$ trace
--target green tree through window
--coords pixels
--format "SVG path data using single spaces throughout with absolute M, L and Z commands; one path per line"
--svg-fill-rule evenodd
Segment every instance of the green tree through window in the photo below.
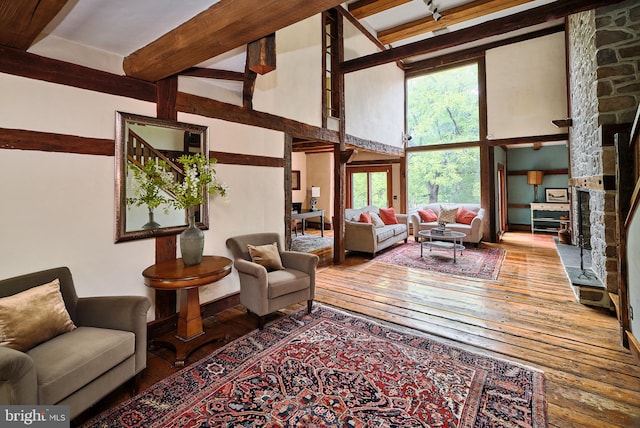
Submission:
M 479 141 L 479 111 L 478 68 L 476 63 L 469 65 L 433 73 L 413 78 L 407 81 L 407 97 L 408 101 L 407 120 L 409 133 L 412 137 L 408 146 L 418 146 L 458 142 Z
M 469 65 L 444 70 L 413 78 L 407 80 L 407 119 L 408 131 L 412 138 L 409 142 L 408 159 L 408 195 L 409 209 L 416 208 L 428 203 L 439 202 L 455 202 L 478 203 L 480 199 L 479 148 L 455 148 L 456 143 L 479 142 L 479 110 L 478 65 L 474 63 Z M 451 144 L 453 149 L 442 149 L 442 144 Z M 433 145 L 439 145 L 438 149 L 429 149 Z

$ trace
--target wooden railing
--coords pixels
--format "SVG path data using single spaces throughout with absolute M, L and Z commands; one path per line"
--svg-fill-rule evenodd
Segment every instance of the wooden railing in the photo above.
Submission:
M 169 167 L 175 181 L 177 182 L 181 182 L 184 176 L 184 172 L 182 168 L 146 141 L 134 131 L 129 128 L 127 136 L 127 158 L 129 162 L 141 169 L 149 161 L 157 162 L 159 160 L 163 160 Z

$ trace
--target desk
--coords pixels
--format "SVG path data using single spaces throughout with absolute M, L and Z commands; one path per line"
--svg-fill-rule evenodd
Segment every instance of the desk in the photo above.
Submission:
M 203 256 L 201 264 L 193 266 L 185 266 L 181 258 L 151 265 L 142 272 L 146 286 L 160 290 L 174 290 L 180 292 L 180 308 L 176 334 L 166 335 L 153 341 L 155 343 L 164 344 L 174 349 L 176 353 L 175 366 L 183 366 L 185 360 L 191 352 L 203 345 L 212 341 L 223 339 L 224 337 L 214 336 L 205 331 L 202 320 L 199 298 L 199 287 L 215 282 L 231 273 L 232 261 L 228 258 L 217 256 Z
M 304 236 L 305 226 L 305 220 L 309 218 L 320 217 L 321 223 L 321 236 L 324 236 L 324 210 L 303 210 L 299 212 L 293 212 L 291 219 L 302 219 L 302 233 Z

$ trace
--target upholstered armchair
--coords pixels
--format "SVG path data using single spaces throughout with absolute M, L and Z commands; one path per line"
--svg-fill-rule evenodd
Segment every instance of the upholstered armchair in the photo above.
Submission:
M 305 253 L 282 250 L 279 233 L 256 233 L 229 238 L 225 244 L 232 252 L 234 259 L 234 267 L 238 270 L 240 281 L 240 301 L 249 311 L 255 313 L 259 318 L 259 329 L 264 327 L 265 316 L 278 310 L 307 300 L 307 312 L 311 313 L 312 305 L 315 294 L 315 281 L 316 269 L 319 259 L 317 255 Z M 281 261 L 281 265 L 266 263 L 256 255 L 259 250 L 267 250 L 275 243 L 272 254 Z

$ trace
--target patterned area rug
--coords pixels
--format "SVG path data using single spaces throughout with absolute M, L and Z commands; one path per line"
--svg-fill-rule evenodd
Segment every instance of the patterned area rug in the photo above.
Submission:
M 430 252 L 428 248 L 423 249 L 423 257 L 420 256 L 420 244 L 410 239 L 407 244 L 398 245 L 381 253 L 372 260 L 376 262 L 392 264 L 412 268 L 416 268 L 445 273 L 450 275 L 493 280 L 497 279 L 506 253 L 504 249 L 490 248 L 466 248 L 461 254 L 457 254 L 456 262 L 454 262 L 452 250 L 434 249 Z
M 330 247 L 333 245 L 333 237 L 324 237 L 312 235 L 304 235 L 298 234 L 298 236 L 292 236 L 292 242 L 291 251 L 310 252 Z
M 523 366 L 473 353 L 437 342 L 417 333 L 393 328 L 316 304 L 311 316 L 304 310 L 276 321 L 228 344 L 208 357 L 156 384 L 141 394 L 89 421 L 84 427 L 142 427 L 149 428 L 182 427 L 392 427 L 546 427 L 544 373 Z

